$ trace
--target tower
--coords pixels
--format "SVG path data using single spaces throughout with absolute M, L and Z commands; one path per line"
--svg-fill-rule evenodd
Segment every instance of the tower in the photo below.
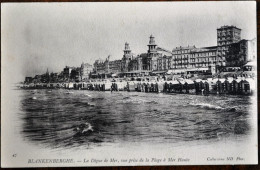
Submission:
M 128 70 L 128 65 L 132 57 L 132 54 L 130 48 L 129 43 L 126 42 L 125 45 L 125 49 L 122 51 L 124 51 L 123 60 L 122 58 L 122 63 L 121 68 L 122 66 L 122 71 L 123 71 L 127 72 Z
M 148 70 L 157 70 L 157 57 L 158 55 L 156 46 L 157 46 L 155 42 L 153 34 L 152 36 L 151 34 L 148 46 L 148 62 L 147 60 L 148 64 L 147 62 L 148 66 Z
M 231 49 L 232 52 L 231 44 L 239 42 L 241 39 L 241 29 L 231 25 L 232 26 L 229 26 L 225 25 L 217 29 L 217 56 L 217 65 L 220 66 L 226 66 L 227 61 L 227 57 L 229 57 L 228 53 L 229 53 Z
M 241 40 L 241 29 L 236 27 L 237 26 L 223 26 L 217 29 L 217 44 L 218 46 L 232 44 L 230 43 L 235 43 Z
M 156 46 L 155 41 L 153 35 L 151 35 L 150 38 L 148 46 L 148 53 L 156 53 L 157 52 L 156 48 L 157 44 Z
M 126 42 L 125 44 L 124 55 L 125 56 L 131 54 L 131 50 L 130 49 L 129 43 Z
M 46 75 L 49 75 L 49 72 L 47 67 Z

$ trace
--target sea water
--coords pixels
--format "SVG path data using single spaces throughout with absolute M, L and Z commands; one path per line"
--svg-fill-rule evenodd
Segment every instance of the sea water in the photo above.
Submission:
M 24 140 L 30 143 L 34 143 L 49 148 L 89 148 L 97 146 L 127 143 L 173 144 L 182 142 L 222 140 L 226 138 L 239 139 L 247 138 L 250 133 L 251 127 L 250 120 L 252 116 L 251 111 L 251 101 L 249 96 L 215 95 L 206 96 L 183 94 L 165 94 L 134 92 L 103 92 L 79 90 L 71 90 L 69 94 L 68 91 L 63 89 L 53 90 L 42 89 L 32 90 L 25 90 L 21 89 L 17 90 L 19 94 L 19 120 L 21 123 L 20 133 Z

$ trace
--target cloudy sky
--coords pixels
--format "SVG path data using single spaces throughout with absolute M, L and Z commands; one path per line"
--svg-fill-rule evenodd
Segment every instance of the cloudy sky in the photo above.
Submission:
M 196 45 L 196 47 L 210 46 L 216 45 L 216 29 L 223 25 L 234 25 L 242 29 L 242 38 L 247 39 L 251 39 L 256 37 L 256 10 L 254 2 L 166 2 L 149 3 L 140 2 L 136 3 L 21 3 L 1 4 L 1 40 L 2 78 L 12 77 L 12 80 L 19 81 L 24 80 L 24 76 L 31 76 L 44 73 L 47 68 L 52 72 L 59 72 L 66 66 L 79 66 L 83 61 L 92 64 L 98 58 L 104 59 L 110 54 L 112 60 L 122 58 L 124 45 L 126 41 L 129 43 L 133 53 L 137 54 L 142 53 L 147 51 L 147 45 L 151 34 L 155 35 L 155 40 L 158 45 L 169 50 L 171 50 L 177 46 L 181 46 Z

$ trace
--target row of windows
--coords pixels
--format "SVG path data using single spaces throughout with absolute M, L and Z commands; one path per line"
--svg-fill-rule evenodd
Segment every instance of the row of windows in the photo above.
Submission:
M 179 51 L 174 51 L 173 54 L 179 54 L 190 53 L 190 50 L 177 50 Z
M 206 56 L 212 56 L 216 55 L 216 52 L 209 52 L 205 53 L 200 53 L 192 54 L 191 58 L 192 57 L 198 57 L 203 56 L 201 57 Z
M 219 35 L 220 35 L 223 34 L 221 35 L 225 34 L 229 34 L 233 33 L 240 34 L 241 31 L 239 30 L 234 30 L 228 29 L 230 30 L 220 30 L 216 33 Z
M 162 64 L 162 63 L 164 64 L 172 62 L 175 63 L 183 63 L 191 61 L 189 62 L 195 62 L 195 60 L 198 61 L 215 61 L 216 59 L 216 57 L 201 57 L 199 58 L 190 58 L 190 60 L 189 60 L 185 58 L 172 60 L 173 61 L 167 60 L 169 61 L 164 60 L 163 62 L 160 60 L 157 61 L 157 63 Z

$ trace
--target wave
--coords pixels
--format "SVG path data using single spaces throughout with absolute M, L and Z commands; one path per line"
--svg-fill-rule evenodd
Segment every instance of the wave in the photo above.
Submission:
M 153 101 L 146 101 L 146 103 L 155 104 L 159 104 L 157 102 L 152 100 Z
M 90 94 L 85 94 L 85 96 L 92 97 Z
M 127 121 L 126 120 L 117 122 L 115 123 L 131 123 L 131 121 Z
M 157 102 L 153 100 L 151 101 L 149 101 L 142 99 L 135 98 L 131 98 L 127 96 L 128 97 L 124 97 L 123 100 L 118 101 L 117 103 L 142 103 L 155 104 L 159 104 Z
M 66 91 L 65 94 L 73 94 L 75 92 L 70 91 Z
M 225 109 L 219 106 L 215 105 L 214 105 L 207 103 L 191 103 L 191 105 L 200 107 L 201 108 L 212 110 L 218 110 Z
M 87 123 L 83 123 L 78 126 L 75 128 L 74 127 L 74 131 L 77 133 L 75 134 L 88 134 L 94 131 L 93 127 L 90 123 L 86 122 Z

